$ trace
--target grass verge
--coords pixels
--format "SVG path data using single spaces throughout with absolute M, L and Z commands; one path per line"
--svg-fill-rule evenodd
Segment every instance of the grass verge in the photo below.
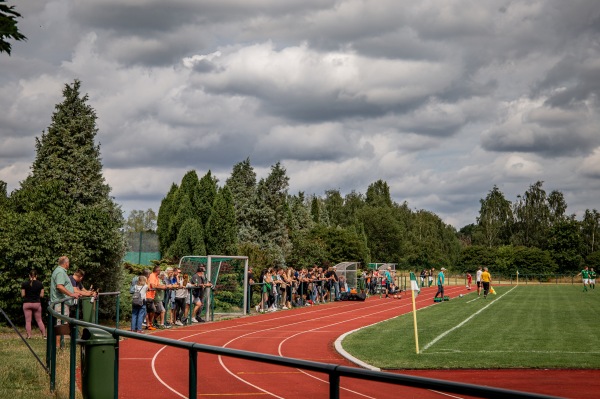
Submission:
M 57 364 L 56 391 L 52 394 L 49 389 L 49 377 L 41 366 L 12 328 L 0 327 L 0 360 L 0 398 L 21 399 L 45 399 L 50 398 L 65 399 L 69 398 L 69 353 L 67 340 L 67 349 L 57 352 Z M 27 341 L 45 365 L 46 347 L 46 341 L 41 338 L 39 330 L 32 333 L 35 338 Z M 82 398 L 81 393 L 77 392 L 77 398 Z M 22 334 L 25 334 L 23 329 Z

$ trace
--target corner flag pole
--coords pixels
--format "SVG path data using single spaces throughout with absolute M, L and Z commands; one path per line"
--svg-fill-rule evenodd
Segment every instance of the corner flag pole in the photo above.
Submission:
M 416 307 L 415 296 L 416 298 L 415 291 L 419 294 L 420 290 L 416 278 L 413 272 L 410 272 L 411 291 L 412 297 L 413 315 L 415 340 L 416 348 L 416 354 L 419 354 L 418 330 L 417 326 Z

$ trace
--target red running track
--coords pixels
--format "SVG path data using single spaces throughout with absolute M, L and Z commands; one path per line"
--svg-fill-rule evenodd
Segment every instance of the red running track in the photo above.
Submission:
M 336 302 L 319 306 L 300 308 L 218 322 L 197 324 L 187 327 L 158 331 L 155 335 L 186 341 L 348 366 L 355 366 L 334 350 L 334 341 L 346 332 L 410 312 L 412 308 L 410 297 L 406 294 L 401 300 L 372 297 L 363 302 Z M 198 357 L 198 397 L 249 398 L 328 398 L 328 376 L 321 373 L 308 372 L 297 369 L 200 353 Z M 188 393 L 188 355 L 187 351 L 130 339 L 120 342 L 119 398 L 186 398 Z M 406 370 L 397 372 L 433 378 L 499 387 L 580 399 L 596 398 L 600 389 L 600 373 L 596 370 Z M 421 398 L 425 399 L 456 398 L 460 396 L 420 389 L 342 378 L 340 396 L 345 399 L 386 398 Z M 444 305 L 432 303 L 433 288 L 423 290 L 417 299 L 417 308 Z M 463 287 L 448 287 L 445 292 L 452 297 L 470 292 Z

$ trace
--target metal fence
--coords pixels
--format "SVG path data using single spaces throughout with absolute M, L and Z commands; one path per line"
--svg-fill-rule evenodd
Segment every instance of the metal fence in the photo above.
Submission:
M 136 264 L 147 265 L 151 265 L 153 260 L 160 260 L 161 256 L 159 248 L 159 244 L 158 235 L 153 232 L 129 232 L 124 234 L 124 238 L 127 244 L 127 250 L 124 261 Z

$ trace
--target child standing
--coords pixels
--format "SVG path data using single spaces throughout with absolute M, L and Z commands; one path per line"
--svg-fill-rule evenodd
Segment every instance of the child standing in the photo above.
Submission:
M 142 324 L 146 316 L 146 294 L 148 286 L 146 284 L 147 278 L 143 275 L 138 277 L 135 287 L 134 285 L 134 294 L 138 299 L 133 298 L 132 305 L 132 310 L 131 331 L 134 332 L 142 333 Z

